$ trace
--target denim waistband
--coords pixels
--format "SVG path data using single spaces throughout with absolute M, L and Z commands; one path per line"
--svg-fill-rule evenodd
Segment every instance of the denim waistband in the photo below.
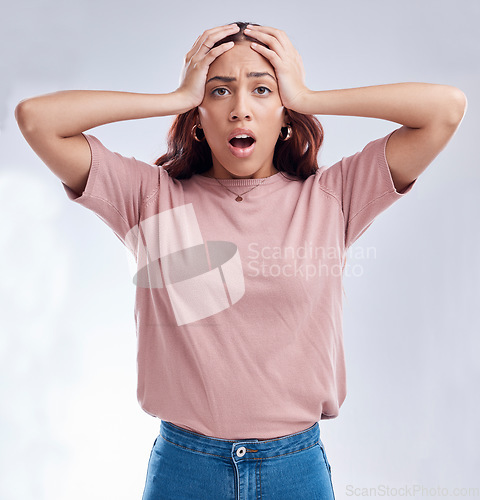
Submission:
M 286 436 L 264 440 L 250 439 L 229 440 L 211 437 L 199 434 L 182 428 L 170 422 L 161 420 L 160 435 L 166 440 L 178 446 L 202 453 L 210 454 L 228 458 L 239 448 L 243 448 L 243 452 L 246 458 L 269 458 L 299 451 L 310 447 L 319 442 L 323 448 L 320 438 L 320 430 L 318 422 L 306 429 Z

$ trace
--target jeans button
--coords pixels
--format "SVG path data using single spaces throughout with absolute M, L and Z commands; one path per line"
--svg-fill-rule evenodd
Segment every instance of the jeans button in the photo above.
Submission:
M 243 457 L 244 456 L 246 452 L 246 448 L 245 447 L 241 447 L 236 451 L 236 455 L 239 457 Z

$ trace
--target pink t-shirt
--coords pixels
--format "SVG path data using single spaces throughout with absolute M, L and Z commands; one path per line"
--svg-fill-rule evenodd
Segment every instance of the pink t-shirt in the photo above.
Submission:
M 342 326 L 342 276 L 348 247 L 369 227 L 375 217 L 411 190 L 416 180 L 401 192 L 396 192 L 385 157 L 385 145 L 391 133 L 368 144 L 363 150 L 328 167 L 322 166 L 305 181 L 281 172 L 264 179 L 224 179 L 219 181 L 198 174 L 184 181 L 171 178 L 165 169 L 108 150 L 95 136 L 84 134 L 92 150 L 92 163 L 86 188 L 80 197 L 62 182 L 69 199 L 93 211 L 111 228 L 134 256 L 138 270 L 131 280 L 136 287 L 135 316 L 138 344 L 138 401 L 146 413 L 207 436 L 230 439 L 279 437 L 303 430 L 320 420 L 336 417 L 347 393 Z M 242 202 L 235 201 L 236 194 L 244 193 Z

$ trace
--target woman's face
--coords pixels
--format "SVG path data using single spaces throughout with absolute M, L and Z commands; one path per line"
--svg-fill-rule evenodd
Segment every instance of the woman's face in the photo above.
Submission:
M 204 100 L 198 108 L 199 120 L 207 141 L 212 152 L 213 168 L 208 173 L 217 178 L 247 177 L 267 177 L 277 172 L 273 165 L 274 147 L 278 139 L 281 129 L 286 123 L 286 114 L 279 95 L 275 71 L 270 62 L 251 48 L 249 42 L 236 42 L 234 47 L 215 59 L 208 69 Z M 255 137 L 253 148 L 247 148 L 249 141 L 234 140 L 233 145 L 228 141 L 237 128 L 249 129 Z M 263 76 L 257 73 L 268 73 Z

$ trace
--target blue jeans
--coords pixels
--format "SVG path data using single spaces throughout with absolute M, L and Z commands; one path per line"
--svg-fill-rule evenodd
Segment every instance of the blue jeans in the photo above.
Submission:
M 331 470 L 320 434 L 318 422 L 306 430 L 278 438 L 264 440 L 252 439 L 229 440 L 210 437 L 189 431 L 166 421 L 161 421 L 160 432 L 155 441 L 149 459 L 146 482 L 142 500 L 255 500 L 259 499 L 286 500 L 331 500 L 335 498 L 331 478 Z

